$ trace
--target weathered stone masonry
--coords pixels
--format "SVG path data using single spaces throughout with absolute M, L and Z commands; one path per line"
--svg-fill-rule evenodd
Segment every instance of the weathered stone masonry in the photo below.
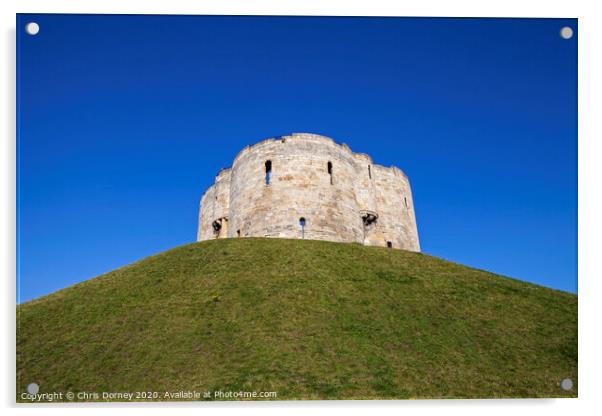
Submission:
M 197 241 L 219 238 L 254 237 L 299 238 L 345 242 L 357 242 L 367 245 L 382 246 L 416 251 L 420 250 L 411 190 L 408 178 L 399 168 L 375 165 L 369 155 L 352 152 L 348 146 L 338 144 L 328 137 L 314 134 L 296 133 L 288 136 L 268 139 L 244 148 L 235 158 L 231 168 L 220 170 L 214 183 L 201 198 Z

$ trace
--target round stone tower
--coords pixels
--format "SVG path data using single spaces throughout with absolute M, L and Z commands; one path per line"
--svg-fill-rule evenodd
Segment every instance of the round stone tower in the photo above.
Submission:
M 255 237 L 300 238 L 341 242 L 356 242 L 364 244 L 420 251 L 410 183 L 407 176 L 398 168 L 374 165 L 369 155 L 353 153 L 348 146 L 338 144 L 328 137 L 305 133 L 295 134 L 268 139 L 244 148 L 234 159 L 232 167 L 219 172 L 214 183 L 201 198 L 197 241 L 220 238 Z

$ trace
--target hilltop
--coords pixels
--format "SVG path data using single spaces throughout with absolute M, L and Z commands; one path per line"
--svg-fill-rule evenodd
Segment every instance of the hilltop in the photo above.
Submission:
M 32 381 L 40 385 L 40 392 L 109 392 L 248 391 L 276 391 L 278 399 L 369 399 L 538 397 L 577 397 L 577 296 L 456 264 L 420 253 L 323 241 L 240 238 L 191 243 L 156 255 L 17 307 L 17 398 Z M 571 391 L 560 390 L 559 381 L 570 377 L 576 385 Z

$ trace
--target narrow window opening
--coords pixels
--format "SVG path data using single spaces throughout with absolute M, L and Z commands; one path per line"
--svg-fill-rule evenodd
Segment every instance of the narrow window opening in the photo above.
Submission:
M 368 165 L 368 169 L 369 179 L 372 179 L 371 172 L 371 167 L 372 166 Z
M 330 177 L 330 183 L 332 186 L 333 182 L 332 167 L 333 167 L 331 162 L 329 161 L 327 165 L 327 170 Z
M 301 228 L 302 239 L 304 239 L 304 230 L 306 223 L 306 221 L 304 217 L 302 217 L 299 219 L 299 223 Z
M 393 246 L 391 241 L 387 241 L 387 246 L 388 248 L 392 248 Z
M 408 207 L 407 197 L 404 197 L 404 202 L 406 207 Z
M 241 235 L 241 231 L 239 230 L 241 229 L 237 230 L 237 237 L 240 237 Z
M 271 173 L 272 169 L 272 165 L 271 160 L 267 160 L 265 163 L 265 180 L 266 186 L 268 186 L 270 182 Z

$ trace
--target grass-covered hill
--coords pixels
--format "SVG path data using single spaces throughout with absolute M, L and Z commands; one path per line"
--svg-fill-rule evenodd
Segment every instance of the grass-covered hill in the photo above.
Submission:
M 389 399 L 422 398 L 571 397 L 577 396 L 577 296 L 518 281 L 418 253 L 350 244 L 297 240 L 245 238 L 210 241 L 178 247 L 17 307 L 17 400 L 30 382 L 39 384 L 41 392 L 158 392 L 162 401 L 166 392 L 191 391 L 203 392 L 276 391 L 278 399 Z M 565 392 L 558 385 L 563 378 L 573 379 L 574 389 Z

